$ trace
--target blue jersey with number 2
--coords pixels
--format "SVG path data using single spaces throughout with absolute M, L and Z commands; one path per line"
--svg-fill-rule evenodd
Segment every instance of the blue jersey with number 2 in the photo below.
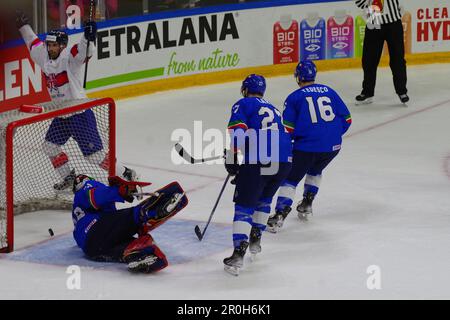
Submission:
M 262 98 L 254 97 L 241 98 L 234 106 L 233 104 L 231 117 L 227 128 L 231 130 L 234 146 L 243 152 L 245 163 L 292 162 L 292 144 L 289 134 L 283 125 L 280 111 L 270 103 Z M 245 135 L 246 139 L 246 144 L 242 143 L 244 140 L 236 138 L 240 135 Z

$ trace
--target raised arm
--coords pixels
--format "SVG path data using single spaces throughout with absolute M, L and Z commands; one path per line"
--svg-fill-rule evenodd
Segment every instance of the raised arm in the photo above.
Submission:
M 71 53 L 70 58 L 72 62 L 78 65 L 82 65 L 90 58 L 94 55 L 96 51 L 95 42 L 96 37 L 97 29 L 96 23 L 92 21 L 85 24 L 84 33 L 80 40 L 78 44 L 73 45 L 70 51 Z M 89 48 L 88 52 L 86 50 L 88 46 L 89 41 Z M 86 52 L 87 52 L 87 56 L 86 57 Z
M 38 64 L 42 68 L 48 56 L 48 54 L 44 42 L 40 40 L 30 26 L 28 17 L 22 12 L 17 12 L 16 21 L 16 25 L 27 47 L 30 52 L 30 55 L 34 62 Z

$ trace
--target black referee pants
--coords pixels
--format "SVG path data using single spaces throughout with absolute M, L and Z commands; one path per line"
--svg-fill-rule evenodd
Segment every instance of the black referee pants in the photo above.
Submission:
M 381 29 L 370 29 L 366 27 L 363 51 L 362 63 L 364 72 L 364 77 L 362 94 L 369 96 L 373 96 L 375 91 L 377 68 L 379 64 L 383 49 L 384 41 L 386 41 L 388 46 L 390 59 L 390 67 L 392 71 L 395 90 L 398 95 L 407 93 L 406 85 L 407 81 L 406 62 L 404 58 L 405 51 L 404 46 L 404 38 L 402 21 L 395 22 L 381 25 Z

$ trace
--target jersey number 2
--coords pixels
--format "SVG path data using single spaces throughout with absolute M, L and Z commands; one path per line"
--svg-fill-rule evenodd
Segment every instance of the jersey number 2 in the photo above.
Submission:
M 261 123 L 261 127 L 264 131 L 264 129 L 278 130 L 278 124 L 277 122 L 273 122 L 275 117 L 274 112 L 274 111 L 267 107 L 261 107 L 258 114 L 262 116 L 263 115 L 267 115 L 262 119 Z M 275 110 L 275 111 L 279 117 L 280 115 L 278 110 Z
M 327 97 L 319 97 L 317 100 L 317 106 L 319 110 L 320 115 L 323 120 L 327 122 L 333 121 L 335 117 L 331 104 L 331 100 Z M 308 102 L 309 110 L 311 118 L 312 123 L 316 123 L 318 122 L 316 110 L 314 102 L 312 97 L 305 97 Z

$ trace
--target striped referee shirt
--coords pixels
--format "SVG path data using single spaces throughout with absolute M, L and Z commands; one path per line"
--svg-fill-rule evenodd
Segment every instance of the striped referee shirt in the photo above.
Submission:
M 380 19 L 381 24 L 392 23 L 402 19 L 402 15 L 399 0 L 381 0 L 384 4 L 381 16 L 381 21 Z M 361 9 L 367 9 L 370 5 L 377 1 L 371 0 L 355 0 L 356 5 Z

